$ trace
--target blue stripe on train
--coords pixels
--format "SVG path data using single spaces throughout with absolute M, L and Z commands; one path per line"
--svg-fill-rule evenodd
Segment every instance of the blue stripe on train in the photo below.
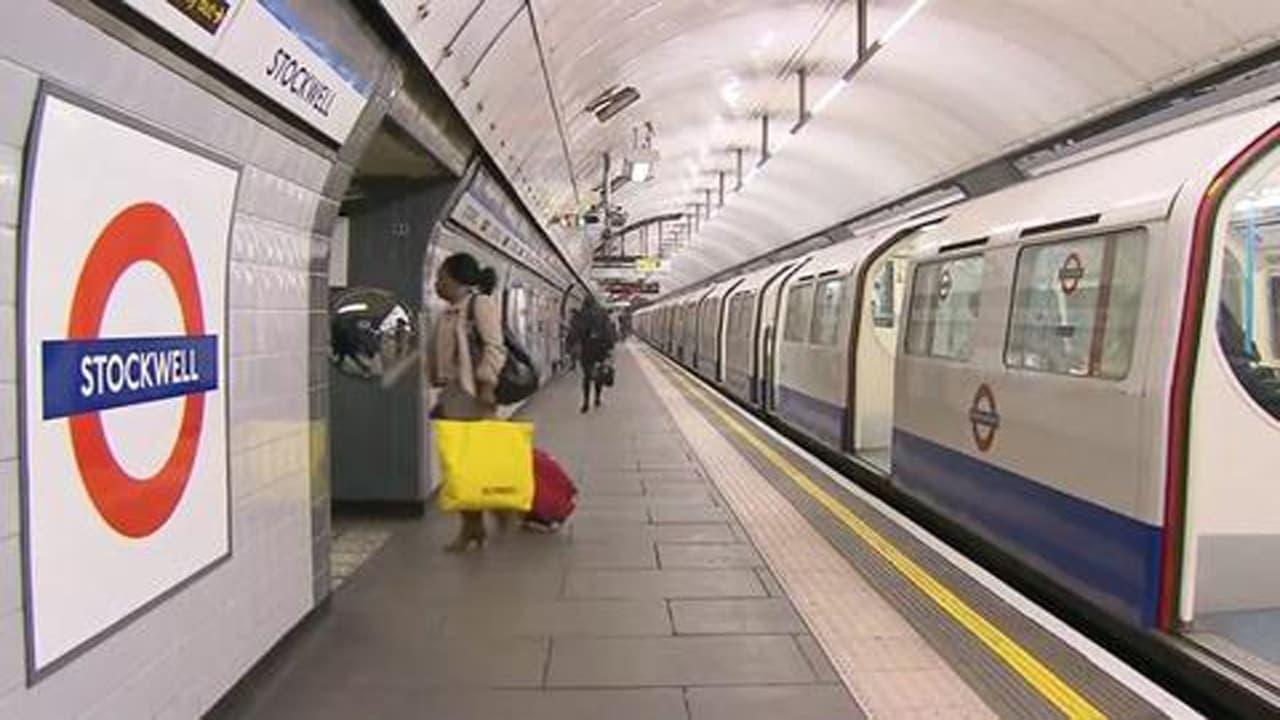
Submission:
M 813 434 L 813 436 L 833 448 L 841 448 L 844 411 L 842 407 L 813 397 L 780 384 L 777 388 L 777 413 L 792 424 Z
M 1150 626 L 1155 624 L 1159 585 L 1160 529 L 1042 485 L 1029 479 L 899 429 L 895 429 L 893 443 L 893 480 L 903 490 L 926 501 L 953 520 L 981 534 L 1004 550 L 1107 610 L 1133 623 Z

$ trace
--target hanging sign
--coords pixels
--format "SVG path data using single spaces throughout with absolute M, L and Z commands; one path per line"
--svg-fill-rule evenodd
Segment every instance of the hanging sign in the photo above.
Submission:
M 129 5 L 335 141 L 342 143 L 352 130 L 367 99 L 353 83 L 277 18 L 258 0 L 125 0 Z
M 116 628 L 230 552 L 227 444 L 226 290 L 229 237 L 239 170 L 59 95 L 43 94 L 38 105 L 25 190 L 21 272 L 23 464 L 29 670 L 34 679 L 59 661 Z

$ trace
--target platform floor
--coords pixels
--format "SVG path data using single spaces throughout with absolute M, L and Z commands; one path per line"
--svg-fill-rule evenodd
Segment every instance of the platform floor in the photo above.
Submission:
M 708 481 L 630 353 L 621 352 L 618 361 L 618 385 L 599 410 L 580 415 L 577 377 L 562 378 L 539 394 L 522 413 L 537 424 L 537 441 L 568 466 L 581 490 L 581 506 L 563 534 L 493 533 L 485 550 L 455 557 L 441 550 L 455 529 L 455 518 L 432 513 L 422 521 L 399 521 L 390 540 L 334 593 L 329 605 L 281 649 L 264 682 L 257 682 L 226 716 L 270 719 L 381 718 L 619 720 L 788 718 L 792 720 L 863 717 L 816 643 Z
M 432 512 L 424 519 L 387 522 L 391 537 L 213 716 L 240 718 L 359 718 L 691 720 L 775 718 L 818 720 L 844 718 L 1131 717 L 1195 716 L 1163 696 L 1160 711 L 1075 649 L 1060 647 L 1048 631 L 979 591 L 958 570 L 911 559 L 932 552 L 877 516 L 852 532 L 835 521 L 863 522 L 834 506 L 821 508 L 822 483 L 809 480 L 796 455 L 725 427 L 734 421 L 650 351 L 631 344 L 617 353 L 618 384 L 600 409 L 580 415 L 577 377 L 551 383 L 521 414 L 537 423 L 537 442 L 567 465 L 581 489 L 580 508 L 561 534 L 495 533 L 486 549 L 457 557 L 442 552 L 457 519 Z M 947 585 L 913 587 L 932 571 Z M 925 595 L 939 592 L 947 599 L 936 608 Z

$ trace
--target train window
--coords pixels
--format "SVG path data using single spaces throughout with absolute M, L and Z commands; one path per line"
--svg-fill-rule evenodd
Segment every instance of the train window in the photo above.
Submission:
M 750 326 L 754 293 L 750 292 L 736 294 L 731 300 L 729 304 L 726 350 L 726 359 L 729 366 L 735 369 L 746 369 L 750 354 L 751 330 Z
M 802 343 L 807 341 L 814 295 L 814 286 L 811 282 L 791 287 L 788 293 L 784 341 Z
M 915 272 L 907 328 L 906 353 L 955 360 L 966 360 L 972 355 L 972 341 L 980 311 L 980 295 L 984 262 L 982 254 L 919 265 Z
M 871 313 L 874 326 L 879 328 L 892 329 L 895 324 L 895 264 L 893 260 L 887 260 L 880 264 L 879 269 L 875 274 L 875 278 L 872 290 L 869 294 Z
M 1237 181 L 1224 201 L 1215 240 L 1221 243 L 1224 251 L 1217 316 L 1217 332 L 1220 345 L 1236 378 L 1260 406 L 1274 417 L 1280 419 L 1280 322 L 1280 152 L 1273 151 L 1259 161 Z
M 838 321 L 845 279 L 842 277 L 825 280 L 817 285 L 814 309 L 810 331 L 810 340 L 812 344 L 828 346 L 835 345 L 838 339 Z
M 1146 230 L 1134 229 L 1121 232 L 1026 247 L 1019 253 L 1005 359 L 1009 367 L 1075 376 L 1120 379 L 1128 375 L 1136 334 L 1146 255 Z
M 709 362 L 713 360 L 716 354 L 716 343 L 718 339 L 718 325 L 720 302 L 717 298 L 708 298 L 703 301 L 701 312 L 699 347 L 700 359 Z

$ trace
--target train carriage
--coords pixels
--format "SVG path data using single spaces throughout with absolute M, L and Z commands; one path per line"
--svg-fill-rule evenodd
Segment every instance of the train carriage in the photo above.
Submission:
M 724 388 L 762 413 L 880 472 L 895 491 L 916 498 L 1086 604 L 1134 626 L 1215 636 L 1256 655 L 1280 652 L 1272 638 L 1280 636 L 1280 573 L 1259 571 L 1258 560 L 1280 553 L 1280 487 L 1274 482 L 1280 449 L 1280 110 L 1275 104 L 1104 150 L 1037 178 L 822 250 L 793 264 L 752 272 L 723 297 Z M 645 311 L 684 310 L 686 339 L 673 355 L 686 366 L 695 361 L 687 333 L 699 302 L 715 290 L 704 288 Z

